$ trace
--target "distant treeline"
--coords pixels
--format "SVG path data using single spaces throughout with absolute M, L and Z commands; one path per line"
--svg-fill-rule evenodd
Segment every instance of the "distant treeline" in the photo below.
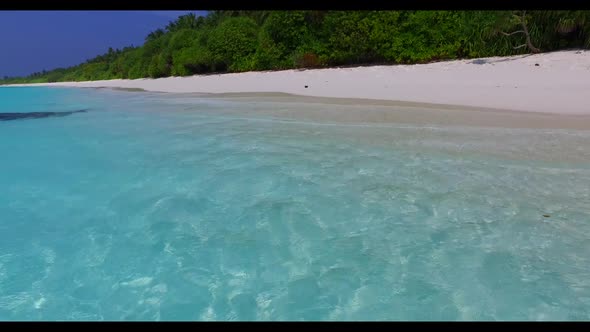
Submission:
M 326 67 L 343 65 L 419 63 L 450 59 L 513 55 L 534 52 L 544 52 L 562 49 L 590 47 L 590 11 L 212 11 L 205 17 L 190 14 L 182 16 L 148 35 L 143 46 L 120 49 L 109 49 L 107 53 L 96 57 L 76 66 L 40 72 L 21 78 L 4 78 L 0 84 L 119 79 L 153 78 L 213 73 Z

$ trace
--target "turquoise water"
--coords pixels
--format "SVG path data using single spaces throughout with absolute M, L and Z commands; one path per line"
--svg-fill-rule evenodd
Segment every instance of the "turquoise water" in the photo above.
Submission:
M 91 111 L 64 117 L 0 122 L 0 320 L 590 320 L 590 132 L 579 131 L 423 126 L 387 124 L 349 124 L 288 119 L 255 111 L 262 108 L 277 110 L 320 106 L 197 98 L 175 98 L 167 95 L 83 89 L 0 88 L 0 112 L 69 111 L 83 108 Z

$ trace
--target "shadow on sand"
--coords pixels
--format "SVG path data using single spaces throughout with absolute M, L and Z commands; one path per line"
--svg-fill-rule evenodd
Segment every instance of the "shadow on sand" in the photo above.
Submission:
M 495 63 L 511 61 L 523 59 L 533 55 L 534 54 L 524 54 L 526 55 L 510 57 L 498 59 L 476 59 L 470 62 L 473 64 L 483 65 L 484 64 L 491 64 Z

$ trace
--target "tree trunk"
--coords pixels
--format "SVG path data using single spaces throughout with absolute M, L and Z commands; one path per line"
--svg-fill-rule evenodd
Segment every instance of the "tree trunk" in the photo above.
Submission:
M 519 49 L 525 47 L 526 47 L 533 53 L 537 53 L 541 52 L 541 50 L 534 46 L 532 43 L 530 35 L 528 28 L 526 24 L 526 11 L 522 11 L 522 16 L 516 15 L 518 14 L 513 14 L 518 20 L 522 28 L 522 30 L 515 31 L 511 33 L 506 33 L 501 31 L 499 32 L 505 36 L 511 36 L 515 34 L 521 33 L 525 34 L 526 42 L 523 44 L 512 48 L 515 49 Z
M 526 22 L 526 11 L 523 11 L 522 18 L 521 16 L 520 22 L 526 37 L 526 42 L 527 46 L 532 53 L 537 53 L 541 52 L 540 49 L 536 48 L 532 43 Z

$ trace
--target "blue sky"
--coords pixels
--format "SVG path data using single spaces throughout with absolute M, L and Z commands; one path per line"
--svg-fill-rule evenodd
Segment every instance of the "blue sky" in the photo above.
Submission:
M 118 48 L 131 45 L 137 46 L 142 44 L 146 35 L 157 28 L 163 27 L 170 21 L 191 11 L 0 11 L 0 77 L 28 75 L 33 72 L 74 65 L 107 51 L 109 47 Z M 205 11 L 192 11 L 199 15 L 205 15 Z

